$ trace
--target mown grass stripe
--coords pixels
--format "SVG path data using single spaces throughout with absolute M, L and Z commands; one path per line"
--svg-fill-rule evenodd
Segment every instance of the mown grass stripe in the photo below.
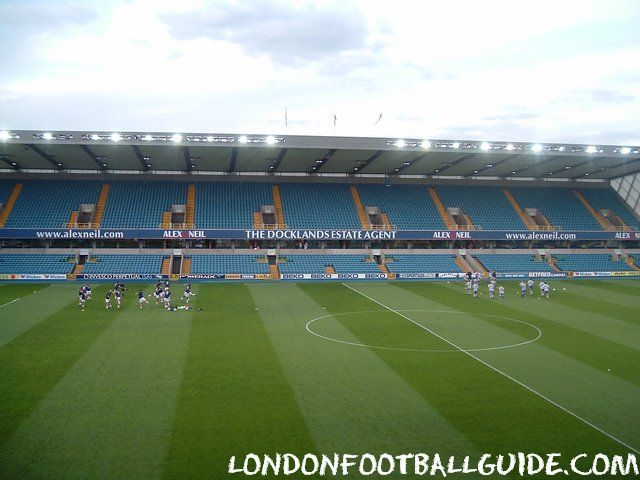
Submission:
M 127 292 L 122 309 L 105 311 L 102 290 L 97 288 L 94 300 L 85 312 L 74 312 L 63 318 L 57 317 L 57 323 L 64 323 L 76 318 L 87 324 L 103 320 L 109 324 L 75 364 L 47 395 L 1 451 L 2 459 L 8 464 L 5 470 L 12 478 L 115 478 L 122 479 L 159 478 L 174 411 L 176 395 L 181 378 L 190 324 L 190 312 L 168 312 L 152 304 L 139 311 L 134 291 Z
M 558 296 L 563 296 L 566 294 L 573 294 L 596 301 L 603 301 L 614 305 L 617 307 L 637 309 L 638 299 L 638 295 L 640 295 L 640 290 L 636 289 L 628 289 L 623 285 L 618 285 L 622 289 L 613 288 L 609 288 L 609 283 L 601 281 L 593 280 L 589 282 L 582 282 L 574 284 L 570 282 L 564 282 L 555 284 L 558 288 Z M 566 291 L 561 290 L 563 287 Z
M 471 358 L 530 392 L 590 427 L 605 435 L 618 444 L 640 455 L 640 449 L 631 446 L 607 431 L 546 396 L 530 386 L 513 377 L 507 373 L 484 360 L 474 353 L 464 350 L 455 343 L 427 327 L 420 324 L 406 315 L 398 312 L 398 311 L 356 289 L 350 285 L 344 284 L 347 287 L 359 294 L 386 308 L 440 339 L 467 356 Z
M 455 427 L 483 450 L 496 452 L 514 449 L 544 451 L 560 451 L 567 454 L 583 451 L 620 451 L 621 447 L 570 416 L 477 362 L 461 354 L 421 353 L 379 351 L 375 352 L 380 357 L 440 411 Z M 395 309 L 408 308 L 443 309 L 443 305 L 387 284 L 356 284 L 356 288 L 362 289 L 375 298 L 380 298 Z M 355 294 L 344 288 L 344 294 L 333 293 L 335 304 L 340 306 L 347 305 L 351 308 L 357 303 L 362 308 L 371 308 L 371 302 L 360 296 L 361 304 L 349 297 Z M 520 349 L 503 350 L 495 352 L 482 352 L 482 356 L 514 359 L 514 352 L 529 351 L 539 348 L 534 344 Z M 431 291 L 431 285 L 416 284 L 425 294 L 432 293 L 432 298 L 440 299 L 443 294 Z M 325 289 L 310 285 L 303 288 L 309 289 L 312 296 L 321 295 Z
M 306 294 L 306 288 L 289 285 L 255 285 L 251 290 L 265 323 L 315 443 L 322 453 L 408 452 L 426 444 L 431 449 L 460 453 L 477 452 L 476 448 L 450 424 L 409 385 L 368 349 L 347 347 L 318 339 L 307 333 L 304 326 L 308 320 L 331 312 L 334 304 L 330 285 L 322 285 L 325 295 L 312 298 Z M 326 319 L 334 327 L 340 327 L 340 323 L 335 319 Z M 341 335 L 350 335 L 346 328 L 342 327 Z M 357 309 L 357 305 L 349 305 L 348 310 Z
M 183 378 L 180 388 L 171 437 L 164 464 L 164 479 L 208 478 L 227 478 L 227 465 L 232 454 L 242 458 L 246 453 L 305 452 L 315 449 L 277 357 L 247 288 L 243 284 L 213 285 L 202 284 L 195 302 L 205 310 L 194 312 Z
M 22 285 L 9 285 L 0 287 L 3 294 L 13 299 L 17 298 L 21 300 L 3 306 L 0 319 L 0 347 L 6 345 L 17 337 L 58 311 L 64 308 L 77 298 L 77 285 L 55 285 L 51 286 L 39 285 Z
M 457 306 L 463 310 L 481 312 L 489 312 L 530 321 L 541 327 L 544 335 L 538 342 L 516 349 L 478 353 L 483 359 L 487 359 L 551 397 L 571 406 L 573 410 L 590 420 L 606 426 L 607 430 L 635 445 L 640 445 L 640 419 L 632 413 L 636 408 L 640 392 L 638 386 L 622 379 L 627 376 L 632 376 L 638 361 L 637 352 L 630 362 L 618 362 L 614 352 L 622 347 L 605 342 L 599 346 L 610 351 L 590 352 L 590 345 L 572 341 L 577 332 L 530 313 L 531 309 L 515 310 L 509 306 L 524 304 L 535 305 L 542 302 L 535 299 L 514 297 L 504 302 L 467 299 L 462 290 L 456 291 L 443 285 L 435 285 L 429 289 L 421 288 L 417 283 L 394 286 L 421 298 L 426 302 L 437 305 Z M 413 298 L 388 290 L 379 294 L 393 305 L 396 298 L 402 303 L 413 302 Z M 598 358 L 588 363 L 577 359 L 587 357 L 590 353 Z M 622 374 L 615 375 L 616 370 L 624 370 Z
M 560 293 L 552 296 L 552 300 L 538 300 L 537 296 L 521 298 L 515 294 L 515 284 L 507 284 L 507 288 L 514 292 L 506 302 L 486 300 L 486 291 L 482 299 L 474 299 L 464 294 L 463 287 L 459 285 L 434 284 L 428 291 L 437 298 L 437 303 L 479 313 L 498 313 L 502 315 L 528 319 L 548 333 L 541 338 L 540 343 L 545 346 L 577 360 L 610 375 L 614 375 L 640 387 L 640 371 L 633 367 L 639 359 L 638 349 L 593 333 L 584 325 L 579 323 L 589 315 L 576 309 L 559 306 L 555 303 Z M 398 286 L 421 296 L 425 293 L 415 284 L 403 284 Z M 615 358 L 611 356 L 611 352 L 616 352 Z M 447 290 L 451 295 L 444 295 Z
M 61 290 L 52 287 L 41 294 L 46 305 L 50 298 L 54 308 L 47 317 L 41 318 L 39 322 L 0 349 L 0 445 L 3 445 L 46 396 L 85 353 L 100 335 L 114 321 L 114 316 L 78 312 L 75 296 L 70 299 L 64 293 L 69 293 L 68 289 Z M 23 303 L 22 318 L 28 319 L 32 312 L 35 317 L 41 315 L 43 306 L 40 298 Z M 58 309 L 60 297 L 64 298 L 66 308 Z M 8 327 L 14 335 L 17 330 Z M 58 299 L 49 297 L 53 292 Z M 0 455 L 0 464 L 5 462 Z M 4 332 L 5 324 L 0 331 Z

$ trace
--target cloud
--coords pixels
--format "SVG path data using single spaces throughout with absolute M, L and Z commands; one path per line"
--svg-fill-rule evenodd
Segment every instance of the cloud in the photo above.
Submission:
M 366 19 L 362 11 L 349 2 L 342 2 L 315 4 L 301 4 L 283 0 L 276 1 L 264 0 L 245 0 L 232 3 L 216 1 L 204 8 L 183 13 L 163 16 L 173 36 L 178 39 L 208 38 L 214 41 L 225 41 L 240 45 L 248 55 L 266 55 L 275 63 L 293 65 L 327 60 L 344 53 L 366 48 L 368 31 Z
M 588 90 L 580 93 L 585 96 L 590 97 L 590 99 L 596 102 L 613 103 L 620 103 L 632 101 L 634 99 L 634 95 L 626 94 L 612 90 L 606 89 L 594 89 L 592 90 Z
M 0 6 L 0 20 L 3 30 L 12 30 L 19 29 L 23 33 L 48 31 L 67 26 L 83 26 L 98 19 L 99 15 L 98 9 L 90 4 L 76 2 L 62 1 L 51 2 L 45 1 L 28 1 L 16 3 L 6 3 Z

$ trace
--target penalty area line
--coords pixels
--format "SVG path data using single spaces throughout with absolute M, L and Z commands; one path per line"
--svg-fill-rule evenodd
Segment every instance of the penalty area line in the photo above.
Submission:
M 371 301 L 383 307 L 428 332 L 451 346 L 455 349 L 461 352 L 508 379 L 551 404 L 607 437 L 622 446 L 637 454 L 640 454 L 640 450 L 633 447 L 611 434 L 551 399 L 529 386 L 516 379 L 505 372 L 493 366 L 472 353 L 464 349 L 432 330 L 416 321 L 358 290 L 347 284 L 343 283 L 341 284 L 346 287 Z

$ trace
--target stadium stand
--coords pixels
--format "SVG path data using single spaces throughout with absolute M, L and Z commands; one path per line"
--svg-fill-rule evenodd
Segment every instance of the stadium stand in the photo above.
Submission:
M 578 199 L 571 189 L 565 188 L 554 188 L 510 187 L 509 189 L 515 198 L 523 209 L 532 208 L 536 208 L 540 210 L 554 227 L 559 227 L 565 230 L 602 230 L 601 226 Z
M 285 261 L 278 264 L 281 273 L 295 274 L 302 273 L 320 274 L 326 273 L 326 267 L 333 267 L 337 273 L 380 273 L 380 270 L 375 262 L 367 262 L 367 257 L 363 255 L 313 255 L 294 254 L 285 256 Z
M 283 206 L 285 222 L 289 228 L 359 229 L 361 226 L 348 185 L 344 184 L 291 184 L 280 184 L 280 189 Z
M 520 273 L 533 272 L 554 272 L 553 268 L 544 260 L 536 260 L 534 256 L 529 254 L 475 254 L 474 257 L 481 261 L 484 266 L 489 270 L 494 270 L 500 272 L 516 272 Z
M 0 180 L 0 204 L 5 204 L 9 196 L 10 195 L 14 185 L 17 182 L 6 180 Z
M 637 228 L 638 221 L 616 194 L 613 190 L 609 189 L 583 189 L 579 191 L 589 202 L 596 211 L 605 210 L 610 210 L 624 221 L 626 225 L 633 228 Z
M 629 271 L 634 269 L 623 260 L 613 261 L 611 254 L 563 254 L 561 255 L 556 255 L 556 263 L 561 270 L 570 271 L 588 272 L 605 271 Z
M 500 187 L 462 186 L 454 185 L 443 185 L 435 187 L 441 199 L 446 207 L 458 207 L 468 214 L 475 225 L 487 230 L 511 229 L 518 230 L 527 229 L 505 196 Z
M 2 254 L 0 257 L 0 273 L 5 274 L 68 274 L 72 272 L 75 263 L 69 261 L 70 255 L 52 254 Z
M 269 264 L 264 260 L 265 256 L 247 255 L 243 255 L 195 255 L 191 256 L 191 274 L 269 274 Z
M 446 228 L 444 223 L 428 193 L 426 185 L 392 185 L 388 186 L 372 184 L 357 185 L 364 206 L 378 206 L 382 212 L 387 214 L 391 223 L 399 229 L 411 229 L 440 230 Z
M 130 254 L 105 254 L 92 257 L 93 261 L 89 261 L 84 264 L 83 274 L 160 274 L 163 255 L 151 254 L 134 255 Z
M 39 180 L 22 181 L 23 187 L 19 197 L 5 225 L 6 228 L 62 228 L 69 219 L 71 212 L 77 210 L 81 204 L 96 204 L 102 183 L 97 181 L 77 181 L 73 180 L 65 181 L 63 185 L 60 181 Z M 132 199 L 127 199 L 129 206 Z
M 456 273 L 461 271 L 455 261 L 456 255 L 444 254 L 412 255 L 403 254 L 397 255 L 388 255 L 385 262 L 387 269 L 392 273 Z
M 253 213 L 260 211 L 261 205 L 273 205 L 274 203 L 271 192 L 272 186 L 267 183 L 246 183 L 198 182 L 196 190 L 195 224 L 199 228 L 242 229 L 252 228 L 253 222 Z
M 161 222 L 163 212 L 170 210 L 173 204 L 186 204 L 187 192 L 187 182 L 165 181 L 119 181 L 112 182 L 108 201 L 105 207 L 101 228 L 157 228 Z

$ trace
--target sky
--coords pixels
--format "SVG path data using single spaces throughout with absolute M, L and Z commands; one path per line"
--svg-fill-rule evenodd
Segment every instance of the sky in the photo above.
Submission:
M 0 129 L 202 132 L 359 136 L 640 145 L 640 2 L 634 0 L 438 1 L 372 0 L 186 0 L 86 1 L 0 0 L 0 45 L 4 45 L 0 67 Z

